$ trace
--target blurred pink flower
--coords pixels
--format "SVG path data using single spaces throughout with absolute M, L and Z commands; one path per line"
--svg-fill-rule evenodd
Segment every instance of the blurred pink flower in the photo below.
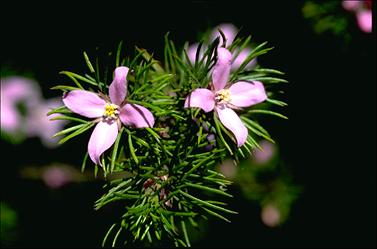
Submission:
M 212 42 L 218 37 L 220 37 L 219 47 L 224 41 L 219 31 L 219 28 L 225 36 L 227 46 L 232 44 L 236 35 L 238 31 L 236 27 L 232 24 L 228 23 L 223 23 L 225 24 L 221 24 L 214 28 L 210 36 L 210 42 Z M 240 51 L 239 55 L 235 58 L 234 57 L 239 50 L 235 49 L 237 50 L 233 54 L 231 70 L 237 69 L 243 62 L 252 50 L 248 47 Z M 189 59 L 191 63 L 195 63 L 196 55 L 198 47 L 198 43 L 194 43 L 188 47 L 187 52 Z M 256 57 L 246 65 L 245 69 L 249 70 L 256 66 Z M 204 44 L 199 52 L 199 59 L 202 58 L 205 50 L 208 45 Z
M 212 77 L 211 90 L 202 88 L 195 89 L 186 99 L 184 106 L 185 108 L 192 107 L 198 107 L 202 109 L 206 112 L 215 111 L 222 124 L 233 133 L 236 139 L 238 147 L 242 146 L 246 141 L 248 134 L 248 130 L 237 114 L 233 109 L 239 109 L 243 107 L 248 107 L 264 101 L 267 97 L 263 84 L 258 81 L 249 82 L 239 81 L 229 86 L 229 78 L 232 54 L 225 48 L 220 47 L 218 50 L 218 57 L 212 73 Z
M 343 0 L 342 3 L 343 8 L 347 10 L 355 13 L 357 21 L 359 27 L 363 32 L 370 33 L 372 32 L 372 11 L 371 7 L 372 5 L 372 1 L 366 0 L 368 1 L 361 1 Z
M 40 98 L 40 90 L 38 84 L 34 81 L 23 77 L 15 76 L 2 78 L 1 79 L 1 127 L 4 131 L 12 133 L 18 131 L 24 131 L 25 128 L 22 115 L 17 107 L 18 103 L 24 103 L 27 110 L 25 111 L 27 112 L 31 110 L 36 106 L 37 106 Z
M 210 36 L 210 42 L 212 42 L 218 37 L 220 37 L 220 43 L 221 45 L 224 41 L 219 31 L 220 30 L 222 31 L 226 39 L 227 45 L 233 44 L 232 43 L 238 32 L 238 29 L 233 24 L 229 23 L 223 23 L 214 28 Z
M 362 4 L 363 3 L 359 0 L 343 0 L 342 3 L 343 8 L 349 11 L 356 11 Z
M 47 186 L 54 189 L 59 188 L 72 181 L 72 173 L 67 167 L 52 166 L 45 169 L 42 175 L 43 180 Z
M 231 45 L 233 42 L 238 32 L 238 29 L 233 24 L 227 23 L 226 23 L 218 25 L 216 28 L 213 29 L 211 36 L 211 42 L 217 38 L 218 37 L 220 37 L 220 45 L 224 42 L 222 37 L 219 31 L 219 29 L 222 31 L 225 36 L 227 40 L 226 42 L 227 46 Z M 233 61 L 232 65 L 231 70 L 234 70 L 240 67 L 240 66 L 246 58 L 250 53 L 252 51 L 251 48 L 246 47 L 246 48 L 242 50 L 236 58 L 235 59 L 233 55 L 232 61 Z M 256 64 L 256 59 L 254 59 L 248 63 L 245 68 L 245 69 L 249 70 L 253 68 Z M 232 54 L 235 55 L 238 50 L 236 49 L 235 53 Z
M 262 208 L 261 215 L 262 222 L 267 226 L 271 227 L 275 227 L 279 225 L 280 223 L 281 218 L 281 214 L 279 210 L 276 206 L 272 205 L 267 205 Z
M 367 33 L 371 33 L 372 31 L 372 11 L 370 10 L 361 10 L 356 13 L 356 15 L 358 24 L 361 30 Z
M 191 45 L 187 48 L 187 54 L 189 59 L 192 64 L 194 64 L 196 59 L 196 55 L 199 44 L 197 43 L 195 43 Z M 203 56 L 203 45 L 201 49 L 199 52 L 199 61 Z
M 227 159 L 229 160 L 226 160 L 219 165 L 219 172 L 223 174 L 226 177 L 230 179 L 234 179 L 237 173 L 238 168 L 237 167 L 233 162 L 234 161 Z
M 67 122 L 63 120 L 58 120 L 50 121 L 50 117 L 51 118 L 59 114 L 53 114 L 47 117 L 47 113 L 52 109 L 62 106 L 62 102 L 60 98 L 52 98 L 54 99 L 49 99 L 45 101 L 41 101 L 36 107 L 32 109 L 27 117 L 26 121 L 27 127 L 27 133 L 29 137 L 37 136 L 42 140 L 43 145 L 49 148 L 53 148 L 57 146 L 59 138 L 51 137 L 63 128 L 63 127 Z
M 54 108 L 58 107 L 62 105 L 61 100 L 56 99 L 44 100 L 41 94 L 41 90 L 37 82 L 33 80 L 18 76 L 1 78 L 1 127 L 4 131 L 12 134 L 19 133 L 27 137 L 39 137 L 44 145 L 51 148 L 52 147 L 57 146 L 57 139 L 51 137 L 52 135 L 61 129 L 65 122 L 63 121 L 57 121 L 51 122 L 47 116 L 47 112 Z M 24 105 L 25 109 L 25 113 L 21 113 L 18 107 L 20 103 Z
M 274 155 L 276 150 L 276 146 L 273 143 L 266 140 L 262 140 L 259 144 L 261 148 L 261 149 L 256 148 L 256 149 L 253 150 L 254 154 L 254 156 L 253 158 L 255 163 L 258 164 L 264 164 L 268 162 Z

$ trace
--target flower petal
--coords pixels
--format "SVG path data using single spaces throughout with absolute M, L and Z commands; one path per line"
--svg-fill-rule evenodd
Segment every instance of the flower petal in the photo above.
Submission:
M 195 63 L 197 50 L 199 46 L 199 44 L 197 43 L 195 43 L 193 44 L 189 46 L 188 46 L 187 50 L 187 54 L 190 61 L 192 65 L 193 64 Z M 203 46 L 199 52 L 199 60 L 202 59 L 203 55 Z
M 211 91 L 207 89 L 200 88 L 196 89 L 186 98 L 184 106 L 185 108 L 192 107 L 198 107 L 202 109 L 206 112 L 209 112 L 213 110 L 215 103 L 214 95 L 212 91 Z
M 18 112 L 17 108 L 8 104 L 4 103 L 4 101 L 1 101 L 1 117 L 0 121 L 1 129 L 7 132 L 14 132 L 21 127 L 22 122 L 21 121 L 21 116 Z
M 1 78 L 0 91 L 0 97 L 1 123 L 1 129 L 7 132 L 13 133 L 14 132 L 24 132 L 28 125 L 25 125 L 25 119 L 21 114 L 17 104 L 21 103 L 25 105 L 26 114 L 28 114 L 38 107 L 41 101 L 41 91 L 38 83 L 33 80 L 22 77 L 16 76 L 10 76 L 8 77 Z
M 105 106 L 106 105 L 106 101 L 102 99 L 95 93 L 83 90 L 74 90 L 67 93 L 63 96 L 63 101 L 66 107 L 72 111 L 83 116 L 90 118 L 100 117 L 103 115 Z
M 126 104 L 120 111 L 119 117 L 123 124 L 136 127 L 136 128 L 153 127 L 155 122 L 153 114 L 147 109 L 144 107 L 140 105 L 134 104 Z
M 249 48 L 244 48 L 235 59 L 232 64 L 231 69 L 231 70 L 235 70 L 238 69 L 245 60 L 249 54 L 250 54 L 252 50 Z M 254 58 L 246 65 L 245 69 L 248 70 L 249 70 L 255 67 L 257 60 L 258 59 Z
M 2 95 L 1 102 L 5 101 L 15 105 L 19 101 L 25 101 L 26 105 L 30 106 L 30 102 L 33 102 L 34 105 L 41 100 L 41 90 L 38 83 L 31 79 L 26 78 L 17 76 L 8 76 L 10 77 L 1 78 L 1 97 Z
M 224 23 L 217 26 L 217 27 L 213 29 L 211 36 L 211 42 L 214 40 L 219 36 L 220 36 L 220 46 L 223 42 L 223 40 L 221 35 L 219 31 L 219 29 L 223 32 L 227 40 L 226 46 L 227 44 L 227 46 L 231 45 L 238 31 L 236 27 L 233 24 L 229 23 Z
M 238 115 L 231 109 L 223 106 L 216 106 L 216 112 L 219 118 L 223 125 L 233 133 L 237 141 L 237 146 L 240 147 L 245 143 L 248 135 L 248 131 L 244 124 L 242 122 Z
M 114 121 L 110 123 L 109 122 L 101 121 L 96 126 L 90 138 L 88 145 L 88 152 L 91 159 L 96 165 L 102 165 L 100 161 L 100 157 L 104 151 L 105 151 L 111 147 L 115 141 L 117 137 L 118 133 L 118 129 L 117 122 Z
M 357 20 L 359 27 L 363 32 L 370 33 L 372 32 L 372 11 L 370 10 L 360 10 L 362 11 L 358 11 L 356 15 L 357 16 Z
M 214 67 L 214 69 L 212 75 L 212 80 L 214 88 L 217 91 L 223 89 L 228 81 L 231 67 L 231 63 L 232 55 L 226 48 L 221 47 L 217 49 L 218 56 L 217 61 Z
M 343 8 L 349 11 L 356 11 L 361 7 L 362 3 L 361 1 L 349 0 L 343 0 L 342 3 Z
M 59 139 L 56 137 L 52 137 L 55 133 L 63 129 L 63 127 L 67 122 L 67 120 L 54 120 L 52 121 L 49 119 L 60 115 L 58 114 L 54 114 L 47 116 L 47 112 L 54 108 L 56 108 L 62 105 L 62 102 L 60 98 L 51 98 L 41 103 L 37 106 L 33 108 L 27 116 L 25 121 L 27 124 L 27 134 L 29 137 L 38 136 L 46 147 L 51 148 L 58 146 Z
M 127 94 L 127 79 L 126 79 L 129 69 L 130 68 L 126 67 L 122 66 L 123 67 L 117 67 L 114 72 L 114 78 L 109 88 L 109 94 L 111 101 L 115 104 L 120 105 L 123 101 L 125 98 Z
M 254 81 L 250 83 L 248 82 L 241 82 L 241 81 L 232 85 L 229 89 L 231 93 L 231 99 L 230 103 L 236 106 L 241 107 L 246 107 L 257 104 L 266 100 L 267 96 L 264 87 L 262 83 L 258 81 Z

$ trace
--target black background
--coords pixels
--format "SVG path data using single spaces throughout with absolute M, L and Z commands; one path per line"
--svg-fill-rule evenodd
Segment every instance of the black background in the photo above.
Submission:
M 358 30 L 355 23 L 350 23 L 349 31 L 353 37 L 349 44 L 344 44 L 342 38 L 329 34 L 316 35 L 309 22 L 302 17 L 301 10 L 304 1 L 242 1 L 218 2 L 196 1 L 192 2 L 134 3 L 115 1 L 103 3 L 92 1 L 85 5 L 60 1 L 51 3 L 44 0 L 41 4 L 29 3 L 2 4 L 1 17 L 2 48 L 1 52 L 2 66 L 7 65 L 21 72 L 30 71 L 34 73 L 34 78 L 41 83 L 45 97 L 56 96 L 49 88 L 64 81 L 58 72 L 62 70 L 84 72 L 83 50 L 90 52 L 97 48 L 106 51 L 114 51 L 119 41 L 123 40 L 130 52 L 134 45 L 148 49 L 158 58 L 162 57 L 163 35 L 170 30 L 170 36 L 180 46 L 185 41 L 196 42 L 198 32 L 220 23 L 231 22 L 242 29 L 243 34 L 252 34 L 256 42 L 268 41 L 275 49 L 258 60 L 262 65 L 284 71 L 290 83 L 286 87 L 286 100 L 289 104 L 285 113 L 290 119 L 272 126 L 272 135 L 279 141 L 284 159 L 288 164 L 296 182 L 304 187 L 304 192 L 293 207 L 292 214 L 286 225 L 278 229 L 268 229 L 260 221 L 258 207 L 241 201 L 233 204 L 242 213 L 234 218 L 231 225 L 216 221 L 211 224 L 208 236 L 193 246 L 221 247 L 376 247 L 376 79 L 375 34 L 365 34 Z M 55 160 L 80 165 L 82 153 L 69 148 L 86 148 L 86 140 L 84 136 L 82 141 L 75 141 L 50 152 L 39 145 L 36 139 L 15 147 L 3 143 L 1 151 L 2 200 L 10 201 L 20 214 L 20 239 L 15 246 L 37 247 L 98 247 L 105 231 L 116 215 L 110 210 L 96 212 L 92 210 L 92 203 L 101 193 L 100 185 L 94 183 L 81 186 L 70 186 L 53 195 L 42 184 L 20 180 L 17 176 L 17 167 L 28 163 L 45 164 Z

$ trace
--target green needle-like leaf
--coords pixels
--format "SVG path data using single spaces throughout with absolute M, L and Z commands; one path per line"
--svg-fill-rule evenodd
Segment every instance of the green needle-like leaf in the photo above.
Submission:
M 50 121 L 57 120 L 69 120 L 78 122 L 86 124 L 91 123 L 93 122 L 87 121 L 82 119 L 69 116 L 56 116 L 52 118 L 50 118 Z
M 187 232 L 185 223 L 182 219 L 181 224 L 182 230 L 184 235 L 185 241 L 188 247 L 192 247 L 191 246 L 190 242 Z
M 118 135 L 114 144 L 113 150 L 112 153 L 111 160 L 110 173 L 112 173 L 114 171 L 116 158 L 118 150 L 120 140 L 122 136 L 124 129 L 124 127 L 122 127 L 118 134 Z
M 228 144 L 225 140 L 222 134 L 219 121 L 215 114 L 214 115 L 214 119 L 217 133 L 219 137 L 230 154 L 231 155 L 233 155 L 233 151 L 232 150 Z
M 139 161 L 137 156 L 136 156 L 134 147 L 132 142 L 132 138 L 131 135 L 128 135 L 128 143 L 130 151 L 132 157 L 136 163 L 137 164 L 139 164 Z
M 63 130 L 54 134 L 52 137 L 55 137 L 60 136 L 73 131 L 78 129 L 86 125 L 86 122 L 85 124 L 81 124 L 74 126 L 71 127 Z
M 114 223 L 109 229 L 106 234 L 102 242 L 102 247 L 104 247 L 107 239 L 111 232 L 114 228 L 116 225 L 116 223 Z
M 84 132 L 92 127 L 95 123 L 91 122 L 88 123 L 84 126 L 67 136 L 61 139 L 61 140 L 57 143 L 62 144 L 74 137 Z
M 58 90 L 69 91 L 76 90 L 80 89 L 78 90 L 82 89 L 82 88 L 70 86 L 64 85 L 59 85 L 49 88 L 52 90 Z
M 258 113 L 272 115 L 285 119 L 287 119 L 289 118 L 279 113 L 272 111 L 267 110 L 251 109 L 253 110 L 249 110 L 248 113 Z
M 186 186 L 187 186 L 195 188 L 204 190 L 218 194 L 227 196 L 228 197 L 233 197 L 232 195 L 225 192 L 219 189 L 217 189 L 202 185 L 188 182 L 183 185 Z
M 95 71 L 92 65 L 88 56 L 84 50 L 83 54 L 85 59 L 85 61 L 91 73 L 95 73 Z
M 64 74 L 68 76 L 68 77 L 72 79 L 79 88 L 83 89 L 82 85 L 77 81 L 77 79 L 87 83 L 94 86 L 98 86 L 98 83 L 95 82 L 91 80 L 77 74 L 67 71 L 63 71 L 59 73 L 62 74 Z
M 116 55 L 116 59 L 115 66 L 118 67 L 120 66 L 120 55 L 123 42 L 124 41 L 120 41 L 120 42 L 117 49 Z
M 228 213 L 234 214 L 238 214 L 237 212 L 227 209 L 218 206 L 210 203 L 206 201 L 204 201 L 185 192 L 181 190 L 179 190 L 180 193 L 186 197 L 187 197 L 197 202 L 198 203 L 208 207 L 222 211 Z

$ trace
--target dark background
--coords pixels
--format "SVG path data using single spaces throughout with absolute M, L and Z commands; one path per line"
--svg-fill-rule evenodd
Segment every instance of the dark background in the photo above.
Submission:
M 367 34 L 360 32 L 349 13 L 351 41 L 345 45 L 341 37 L 330 34 L 315 35 L 309 21 L 303 19 L 301 11 L 304 1 L 251 1 L 211 2 L 207 1 L 121 4 L 115 1 L 102 4 L 92 1 L 83 6 L 63 1 L 51 3 L 43 0 L 43 4 L 17 3 L 2 6 L 1 17 L 2 48 L 1 53 L 2 67 L 6 65 L 21 72 L 33 72 L 36 80 L 41 83 L 45 97 L 56 96 L 49 88 L 66 80 L 57 73 L 63 69 L 81 73 L 86 70 L 82 55 L 83 50 L 94 52 L 96 47 L 104 51 L 114 51 L 119 41 L 123 40 L 129 52 L 135 44 L 155 53 L 157 58 L 162 58 L 163 36 L 168 31 L 177 45 L 182 45 L 185 41 L 196 42 L 198 32 L 220 23 L 231 22 L 242 29 L 243 34 L 252 34 L 255 42 L 269 41 L 274 50 L 258 59 L 263 66 L 283 70 L 290 83 L 286 87 L 286 100 L 289 104 L 285 113 L 290 119 L 271 127 L 271 133 L 280 144 L 283 158 L 287 163 L 296 183 L 303 186 L 304 191 L 293 207 L 291 217 L 283 227 L 276 229 L 268 229 L 260 221 L 258 207 L 236 198 L 234 205 L 241 214 L 233 217 L 231 225 L 216 221 L 211 223 L 208 237 L 193 246 L 223 247 L 376 247 L 376 237 L 376 57 L 375 34 Z M 38 140 L 29 140 L 25 144 L 13 147 L 2 143 L 1 154 L 2 198 L 15 206 L 20 215 L 19 238 L 14 247 L 97 247 L 110 223 L 117 216 L 110 210 L 94 212 L 91 205 L 101 193 L 100 184 L 70 185 L 54 194 L 41 183 L 22 180 L 17 177 L 18 166 L 31 163 L 42 164 L 58 161 L 80 165 L 83 152 L 69 148 L 86 148 L 86 138 L 79 141 L 73 141 L 53 151 L 48 151 L 41 146 Z

